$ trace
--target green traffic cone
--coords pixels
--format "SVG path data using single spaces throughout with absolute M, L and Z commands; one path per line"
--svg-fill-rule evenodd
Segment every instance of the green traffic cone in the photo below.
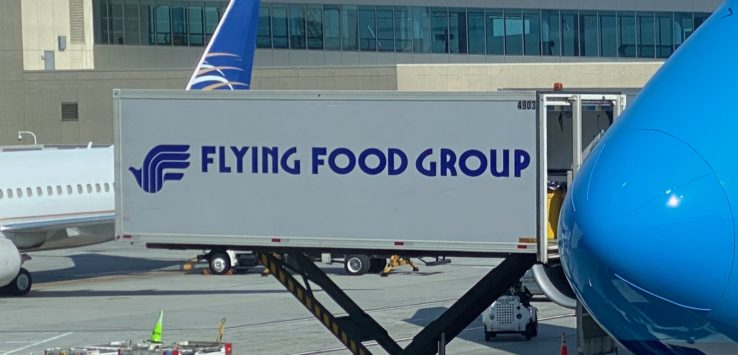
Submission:
M 161 343 L 162 341 L 162 336 L 163 314 L 163 310 L 162 310 L 157 321 L 154 326 L 150 339 L 151 342 L 157 343 Z

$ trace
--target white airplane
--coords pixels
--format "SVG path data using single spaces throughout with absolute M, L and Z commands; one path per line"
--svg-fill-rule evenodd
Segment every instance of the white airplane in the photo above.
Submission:
M 0 293 L 15 295 L 27 295 L 32 287 L 32 275 L 21 265 L 31 257 L 20 252 L 82 246 L 113 239 L 114 201 L 114 155 L 112 146 L 94 147 L 90 146 L 83 148 L 17 148 L 0 151 L 0 165 L 5 170 L 0 180 Z M 241 90 L 249 88 L 255 47 L 259 4 L 259 0 L 232 0 L 227 8 L 187 86 L 187 90 Z

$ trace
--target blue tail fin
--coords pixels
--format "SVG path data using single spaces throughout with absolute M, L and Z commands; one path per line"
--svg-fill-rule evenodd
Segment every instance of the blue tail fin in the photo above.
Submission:
M 222 17 L 187 86 L 186 90 L 246 90 L 250 88 L 251 76 L 256 41 L 259 16 L 259 0 L 231 0 Z

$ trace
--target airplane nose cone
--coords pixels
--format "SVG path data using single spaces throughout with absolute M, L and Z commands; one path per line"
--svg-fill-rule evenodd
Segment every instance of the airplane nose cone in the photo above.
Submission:
M 721 297 L 728 281 L 734 250 L 734 230 L 732 213 L 724 190 L 712 169 L 698 153 L 683 141 L 661 132 L 652 130 L 619 131 L 611 137 L 606 137 L 583 165 L 570 190 L 562 210 L 559 227 L 559 246 L 565 271 L 576 292 L 587 306 L 589 297 L 603 293 L 593 288 L 593 278 L 606 274 L 613 280 L 626 283 L 638 290 L 687 309 L 709 311 Z

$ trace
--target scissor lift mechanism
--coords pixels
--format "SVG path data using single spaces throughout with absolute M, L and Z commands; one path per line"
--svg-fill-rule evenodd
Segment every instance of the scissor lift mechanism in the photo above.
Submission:
M 403 349 L 391 338 L 385 329 L 364 311 L 303 253 L 288 254 L 295 262 L 286 263 L 285 253 L 276 253 L 258 252 L 257 256 L 260 263 L 270 270 L 272 275 L 353 354 L 364 355 L 372 354 L 362 342 L 374 340 L 388 353 L 392 355 L 445 354 L 445 344 L 453 339 L 496 299 L 512 286 L 536 262 L 536 256 L 532 254 L 511 254 L 500 264 L 485 276 L 437 319 L 432 322 L 413 338 L 412 342 Z M 336 317 L 315 298 L 310 285 L 311 282 L 317 285 L 346 312 L 348 316 Z M 297 276 L 302 276 L 303 282 L 298 281 Z

